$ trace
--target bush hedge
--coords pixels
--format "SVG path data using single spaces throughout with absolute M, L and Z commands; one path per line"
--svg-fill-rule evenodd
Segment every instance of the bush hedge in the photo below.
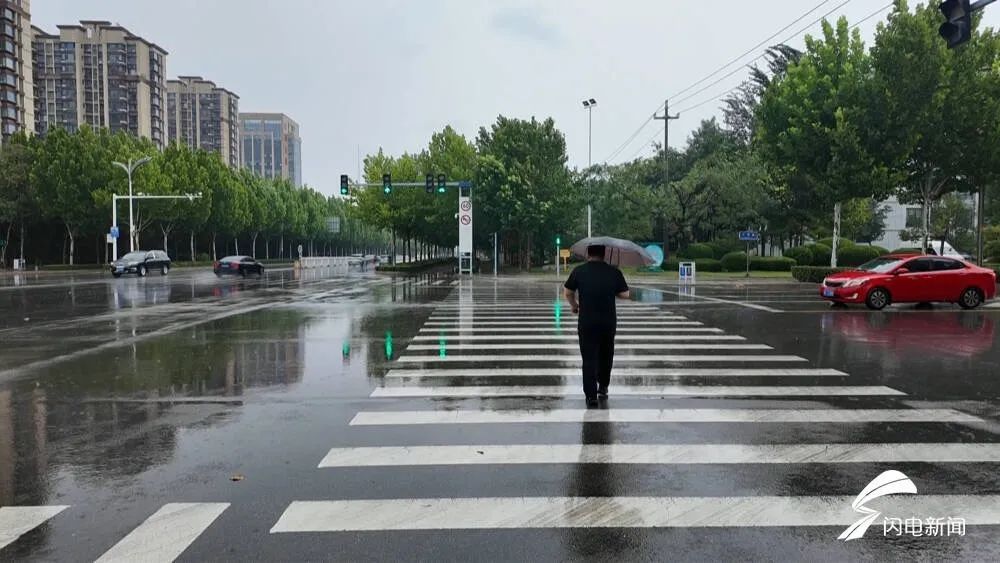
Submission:
M 838 252 L 837 262 L 838 266 L 844 266 L 851 267 L 858 266 L 868 261 L 876 258 L 884 254 L 880 248 L 863 245 L 856 245 L 845 248 Z
M 984 244 L 984 255 L 987 260 L 1000 260 L 1000 240 L 994 240 Z
M 820 283 L 829 275 L 846 270 L 846 268 L 832 268 L 828 266 L 824 267 L 814 266 L 796 266 L 791 269 L 792 277 L 798 281 L 810 283 Z
M 774 257 L 752 256 L 750 266 L 751 270 L 756 271 L 790 271 L 796 264 L 796 260 L 785 257 Z
M 695 243 L 688 245 L 688 247 L 682 251 L 678 252 L 678 256 L 683 258 L 698 259 L 708 258 L 709 259 L 715 258 L 715 250 L 711 245 L 704 243 Z
M 713 258 L 704 258 L 695 260 L 696 267 L 696 271 L 705 272 L 720 272 L 723 270 L 721 261 Z
M 729 240 L 723 241 L 722 240 L 705 243 L 713 249 L 713 254 L 712 258 L 720 259 L 728 253 L 741 251 L 745 246 L 745 244 L 737 240 Z
M 746 268 L 746 264 L 747 256 L 745 252 L 741 251 L 731 252 L 724 255 L 721 260 L 722 268 L 726 271 L 744 271 Z
M 812 265 L 814 261 L 814 254 L 810 246 L 798 246 L 796 247 L 790 248 L 784 251 L 784 256 L 795 260 L 797 264 L 806 265 Z
M 849 247 L 856 246 L 856 243 L 848 239 L 841 237 L 838 243 L 838 251 L 845 248 Z M 832 249 L 833 243 L 833 237 L 828 237 L 816 241 L 817 244 L 821 244 L 828 247 Z
M 829 246 L 818 243 L 807 245 L 813 253 L 813 260 L 810 265 L 820 267 L 829 266 L 831 260 L 832 250 Z

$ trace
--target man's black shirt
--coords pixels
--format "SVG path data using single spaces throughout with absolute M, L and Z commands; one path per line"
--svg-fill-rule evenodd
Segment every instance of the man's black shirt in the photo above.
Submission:
M 589 326 L 607 326 L 614 327 L 617 321 L 615 300 L 617 294 L 624 292 L 629 289 L 623 274 L 619 269 L 602 261 L 591 261 L 574 268 L 564 286 L 567 290 L 579 292 L 579 324 Z

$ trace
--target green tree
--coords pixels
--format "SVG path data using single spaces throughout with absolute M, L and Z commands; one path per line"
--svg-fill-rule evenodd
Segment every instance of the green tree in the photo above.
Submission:
M 0 244 L 0 266 L 6 264 L 7 250 L 10 246 L 11 234 L 15 225 L 19 226 L 19 257 L 23 258 L 27 229 L 26 224 L 38 215 L 38 208 L 31 174 L 37 151 L 37 140 L 22 133 L 17 133 L 8 139 L 0 149 L 0 222 L 7 224 L 4 242 Z
M 858 31 L 850 32 L 846 18 L 841 18 L 835 27 L 824 20 L 822 38 L 806 37 L 806 51 L 797 63 L 789 67 L 785 75 L 773 81 L 764 93 L 755 120 L 758 128 L 754 144 L 785 183 L 805 187 L 810 193 L 806 200 L 814 210 L 834 208 L 834 242 L 839 238 L 842 203 L 855 197 L 874 196 L 881 199 L 895 187 L 895 178 L 884 161 L 875 157 L 860 130 L 869 128 L 867 105 L 870 92 L 871 62 Z M 835 242 L 830 265 L 836 265 L 836 242 Z
M 958 49 L 949 49 L 939 36 L 940 15 L 935 4 L 919 5 L 911 12 L 905 0 L 897 0 L 887 23 L 878 26 L 872 51 L 873 85 L 869 102 L 869 129 L 876 143 L 903 172 L 901 200 L 922 204 L 924 246 L 930 233 L 930 208 L 941 196 L 953 191 L 970 191 L 975 188 L 974 181 L 995 177 L 1000 163 L 1000 144 L 997 131 L 1000 103 L 997 99 L 997 74 L 993 72 L 1000 54 L 997 35 L 992 29 L 974 28 L 971 41 Z

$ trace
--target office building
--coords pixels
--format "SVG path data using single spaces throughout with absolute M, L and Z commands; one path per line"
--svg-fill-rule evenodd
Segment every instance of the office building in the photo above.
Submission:
M 301 143 L 298 124 L 286 115 L 278 113 L 240 113 L 240 132 L 243 166 L 266 178 L 284 178 L 290 180 L 296 186 L 302 186 L 301 165 Z
M 15 132 L 23 130 L 30 132 L 34 132 L 34 110 L 33 73 L 31 51 L 32 43 L 31 39 L 30 4 L 29 0 L 0 0 L 0 143 Z
M 72 131 L 85 124 L 95 128 L 107 128 L 113 132 L 121 131 L 150 139 L 161 148 L 166 143 L 166 94 L 165 69 L 167 52 L 159 46 L 133 34 L 123 27 L 104 21 L 82 21 L 77 25 L 59 25 L 59 34 L 49 34 L 38 28 L 33 28 L 33 50 L 36 133 L 43 134 L 57 126 Z
M 241 155 L 239 148 L 239 96 L 225 89 L 217 87 L 215 83 L 196 76 L 181 76 L 176 79 L 167 81 L 167 133 L 168 143 L 177 143 L 218 153 L 228 166 L 235 168 L 240 167 Z

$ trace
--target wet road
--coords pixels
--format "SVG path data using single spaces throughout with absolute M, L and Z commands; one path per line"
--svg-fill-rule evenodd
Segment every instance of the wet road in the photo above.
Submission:
M 995 308 L 966 312 L 951 307 L 832 310 L 799 284 L 639 285 L 635 301 L 622 306 L 611 397 L 599 410 L 583 409 L 573 317 L 556 302 L 558 283 L 513 279 L 459 280 L 448 275 L 392 278 L 360 273 L 339 277 L 276 271 L 259 280 L 218 280 L 206 271 L 174 271 L 167 278 L 40 277 L 0 287 L 0 560 L 75 561 L 183 561 L 472 560 L 853 559 L 1000 560 L 1000 390 Z M 862 488 L 886 469 L 904 472 L 918 492 L 874 499 L 868 506 L 881 512 L 862 540 L 842 542 L 836 536 L 865 515 L 850 506 Z M 884 533 L 883 518 L 910 519 L 908 534 Z

